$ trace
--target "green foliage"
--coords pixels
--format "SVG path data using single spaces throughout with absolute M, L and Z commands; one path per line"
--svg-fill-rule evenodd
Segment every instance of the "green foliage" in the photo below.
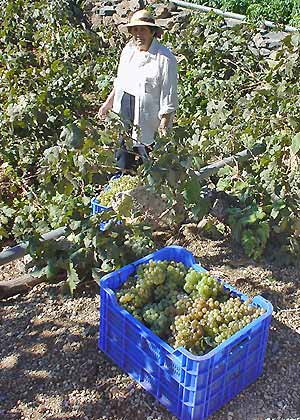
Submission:
M 269 225 L 264 212 L 254 204 L 243 209 L 237 208 L 230 209 L 228 212 L 229 213 L 228 222 L 234 237 L 241 242 L 244 247 L 246 254 L 254 259 L 258 259 L 262 254 L 269 238 Z
M 102 261 L 95 258 L 97 245 L 92 239 L 99 234 L 97 225 L 87 227 L 90 213 L 89 205 L 91 197 L 97 193 L 98 185 L 106 181 L 108 173 L 116 172 L 113 151 L 117 135 L 118 121 L 112 120 L 108 128 L 98 123 L 94 116 L 95 112 L 114 74 L 123 37 L 115 35 L 116 47 L 110 43 L 111 36 L 110 29 L 103 29 L 96 33 L 83 24 L 83 14 L 76 3 L 71 1 L 34 1 L 18 0 L 0 3 L 2 9 L 0 36 L 1 53 L 0 60 L 0 117 L 1 139 L 0 163 L 1 193 L 0 216 L 1 220 L 0 239 L 29 240 L 29 249 L 39 275 L 46 275 L 49 281 L 53 281 L 59 272 L 67 271 L 70 291 L 74 290 L 78 282 L 90 277 L 93 267 L 101 267 Z M 62 248 L 56 241 L 40 242 L 40 234 L 61 226 L 65 226 L 69 245 Z M 132 244 L 128 244 L 122 258 L 118 249 L 107 256 L 113 269 L 135 258 Z M 105 248 L 116 239 L 111 226 L 110 232 L 102 236 L 100 241 Z M 130 235 L 137 237 L 138 227 L 117 235 L 125 242 Z M 139 249 L 139 254 L 147 253 L 153 244 L 149 242 Z M 74 229 L 79 233 L 74 236 Z
M 248 255 L 257 258 L 261 256 L 269 241 L 280 248 L 296 252 L 295 243 L 299 243 L 299 236 L 291 221 L 299 219 L 300 209 L 299 122 L 299 86 L 297 82 L 299 75 L 299 34 L 290 35 L 285 39 L 282 49 L 272 54 L 269 61 L 255 55 L 246 47 L 254 34 L 254 29 L 243 26 L 224 31 L 219 25 L 220 18 L 198 17 L 196 16 L 182 33 L 182 42 L 177 43 L 170 33 L 166 38 L 180 58 L 179 71 L 181 80 L 180 93 L 180 112 L 176 123 L 184 129 L 184 152 L 181 147 L 182 143 L 176 140 L 178 159 L 188 160 L 190 173 L 202 167 L 205 161 L 220 159 L 243 149 L 248 149 L 261 142 L 265 147 L 265 152 L 259 156 L 237 165 L 233 168 L 223 168 L 213 179 L 218 190 L 223 191 L 235 197 L 241 206 L 236 213 L 228 211 L 230 226 L 238 225 L 238 233 L 233 236 L 241 241 Z M 262 209 L 265 215 L 263 219 L 259 219 L 253 224 L 243 221 L 244 213 L 257 211 L 252 206 Z M 190 152 L 189 158 L 183 153 Z
M 279 23 L 288 23 L 292 19 L 292 15 L 294 3 L 294 0 L 291 0 L 283 2 L 279 0 L 273 0 L 271 2 L 264 0 L 262 1 L 256 1 L 250 4 L 249 5 L 246 10 L 247 15 L 252 21 L 260 22 L 264 19 Z
M 221 9 L 227 11 L 246 15 L 249 20 L 253 22 L 261 22 L 264 20 L 270 20 L 276 23 L 281 24 L 291 23 L 289 24 L 299 25 L 299 0 L 284 0 L 286 1 L 278 0 L 208 0 L 204 1 L 198 0 L 193 0 L 190 2 Z
M 2 247 L 9 241 L 29 240 L 33 265 L 52 282 L 60 273 L 67 272 L 70 291 L 74 290 L 78 282 L 111 270 L 150 252 L 154 248 L 150 229 L 138 223 L 117 225 L 110 221 L 105 232 L 99 233 L 99 221 L 114 219 L 117 215 L 111 210 L 90 218 L 89 203 L 115 171 L 114 150 L 121 127 L 119 117 L 113 114 L 105 124 L 98 123 L 95 114 L 101 102 L 111 88 L 120 51 L 125 41 L 124 36 L 108 27 L 93 31 L 84 23 L 79 3 L 68 1 L 0 1 L 2 12 L 0 30 L 0 123 L 1 135 L 0 166 L 0 238 Z M 210 15 L 195 15 L 179 33 L 165 32 L 163 42 L 172 48 L 178 59 L 180 80 L 179 87 L 180 105 L 174 127 L 169 136 L 157 139 L 151 158 L 140 171 L 148 187 L 159 192 L 168 205 L 177 223 L 187 219 L 200 220 L 210 211 L 211 202 L 207 195 L 207 183 L 236 198 L 238 204 L 236 211 L 228 212 L 227 221 L 232 227 L 239 226 L 239 232 L 234 235 L 243 244 L 248 255 L 258 258 L 272 242 L 292 254 L 299 254 L 299 157 L 299 71 L 299 33 L 287 37 L 282 47 L 267 60 L 253 54 L 248 45 L 255 33 L 255 27 L 238 26 L 224 31 L 220 19 Z M 207 181 L 199 179 L 197 172 L 207 164 L 252 146 L 264 143 L 265 154 L 220 172 Z M 66 226 L 65 241 L 41 242 L 39 235 L 61 226 Z M 264 214 L 263 218 L 256 217 L 254 224 L 244 220 L 258 211 Z M 118 219 L 128 216 L 128 205 L 118 211 Z

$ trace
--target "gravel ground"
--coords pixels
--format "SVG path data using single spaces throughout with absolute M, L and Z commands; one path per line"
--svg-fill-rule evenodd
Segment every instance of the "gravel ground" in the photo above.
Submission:
M 86 285 L 74 299 L 61 298 L 59 285 L 37 285 L 26 295 L 19 295 L 1 302 L 0 349 L 0 420 L 66 420 L 132 420 L 176 420 L 173 416 L 97 349 L 99 322 L 99 295 L 97 284 Z M 198 232 L 186 228 L 182 235 L 172 242 L 186 247 L 196 255 L 204 266 L 250 296 L 261 294 L 274 304 L 274 314 L 271 326 L 263 374 L 259 379 L 212 416 L 210 420 L 237 420 L 300 419 L 300 272 L 294 268 L 280 268 L 263 263 L 256 263 L 244 257 L 228 242 L 200 238 Z M 12 278 L 20 273 L 20 262 L 0 268 L 0 279 Z

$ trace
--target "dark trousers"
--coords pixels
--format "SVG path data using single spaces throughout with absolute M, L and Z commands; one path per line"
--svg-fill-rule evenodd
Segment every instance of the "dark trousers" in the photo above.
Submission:
M 143 162 L 143 158 L 147 158 L 147 155 L 151 149 L 150 147 L 146 146 L 133 147 L 133 152 L 128 152 L 125 141 L 121 134 L 119 137 L 119 148 L 115 152 L 115 156 L 117 163 L 118 167 L 122 170 L 135 170 Z M 131 133 L 131 129 L 134 121 L 135 97 L 125 92 L 123 95 L 121 102 L 121 109 L 120 113 L 125 126 L 128 130 L 128 135 L 132 134 Z

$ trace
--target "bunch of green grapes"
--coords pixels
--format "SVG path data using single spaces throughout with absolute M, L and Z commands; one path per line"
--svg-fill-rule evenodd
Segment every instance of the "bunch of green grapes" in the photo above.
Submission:
M 175 304 L 176 311 L 176 315 L 182 315 L 189 311 L 192 307 L 193 305 L 193 301 L 191 297 L 184 293 L 181 293 L 177 295 L 177 298 Z
M 265 310 L 251 306 L 249 301 L 243 302 L 237 297 L 235 298 L 231 297 L 228 301 L 219 303 L 214 309 L 209 311 L 205 314 L 201 323 L 204 329 L 205 334 L 211 338 L 212 338 L 216 345 L 220 344 L 262 314 Z
M 146 326 L 147 326 L 156 334 L 161 337 L 166 336 L 175 313 L 175 309 L 173 305 L 170 305 L 170 302 L 168 298 L 166 298 L 157 303 L 149 304 L 144 307 L 142 314 L 143 320 Z
M 166 280 L 167 284 L 171 286 L 173 288 L 178 288 L 182 289 L 183 284 L 183 280 L 185 277 L 187 273 L 187 269 L 185 265 L 181 262 L 177 263 L 173 261 L 172 261 L 167 265 L 166 274 Z
M 263 309 L 251 306 L 249 301 L 243 302 L 238 297 L 234 298 L 232 297 L 225 302 L 220 302 L 212 297 L 206 300 L 201 297 L 194 299 L 185 296 L 180 299 L 186 303 L 185 309 L 181 309 L 180 315 L 176 316 L 174 322 L 170 328 L 173 335 L 169 339 L 169 343 L 175 347 L 181 346 L 187 349 L 192 353 L 197 355 L 202 354 L 213 346 L 220 344 L 245 326 L 264 313 Z
M 191 294 L 195 289 L 197 285 L 202 279 L 202 275 L 203 273 L 195 271 L 194 269 L 190 268 L 187 273 L 185 277 L 185 282 L 183 288 L 186 292 L 186 293 Z
M 138 268 L 135 276 L 129 278 L 117 292 L 117 297 L 120 303 L 124 307 L 137 319 L 142 322 L 156 334 L 164 339 L 171 345 L 176 348 L 180 346 L 185 348 L 195 355 L 203 354 L 224 341 L 262 314 L 264 310 L 250 305 L 249 301 L 244 302 L 238 297 L 233 297 L 224 289 L 223 284 L 219 282 L 207 272 L 198 272 L 192 269 L 188 270 L 183 264 L 172 261 L 151 261 L 147 264 L 141 264 Z
M 137 314 L 137 318 L 143 322 L 155 332 L 159 336 L 165 336 L 176 313 L 175 303 L 178 301 L 178 293 L 182 291 L 182 286 L 187 270 L 183 264 L 172 261 L 155 261 L 151 260 L 148 264 L 142 264 L 138 266 L 135 278 L 130 277 L 116 293 L 118 301 L 126 310 L 132 314 Z
M 243 302 L 238 298 L 231 297 L 228 301 L 219 304 L 219 307 L 215 310 L 207 313 L 204 318 L 204 331 L 215 341 L 216 345 L 220 344 L 227 339 L 257 318 L 265 312 L 263 309 L 250 305 L 250 301 Z
M 186 268 L 183 263 L 179 263 L 172 261 L 156 261 L 152 260 L 147 264 L 142 264 L 138 267 L 137 272 L 138 277 L 143 279 L 147 284 L 152 284 L 156 286 L 165 285 L 170 289 L 175 289 L 182 288 L 183 280 L 187 272 Z
M 146 287 L 148 286 L 143 284 L 133 277 L 129 277 L 129 278 L 116 293 L 117 298 L 120 303 L 128 312 L 132 313 L 138 309 L 142 308 L 147 303 L 152 300 L 152 291 L 151 287 Z
M 171 341 L 175 348 L 181 346 L 185 348 L 194 354 L 201 354 L 204 352 L 206 344 L 204 338 L 203 318 L 208 311 L 214 308 L 214 301 L 207 301 L 200 297 L 193 300 L 187 297 L 181 298 L 187 303 L 185 311 L 182 314 L 175 317 L 174 322 L 171 326 L 170 329 L 173 334 Z
M 110 206 L 112 201 L 119 192 L 129 191 L 141 185 L 142 185 L 141 177 L 137 176 L 125 175 L 118 178 L 110 180 L 106 189 L 101 192 L 97 198 L 100 204 L 104 206 Z
M 169 261 L 158 261 L 150 260 L 148 264 L 141 264 L 137 269 L 137 273 L 138 279 L 144 283 L 144 284 L 154 286 L 158 286 L 164 284 L 166 279 L 166 268 Z
M 204 298 L 204 299 L 215 298 L 219 295 L 224 297 L 225 293 L 223 285 L 216 279 L 207 272 L 198 272 L 191 268 L 190 268 L 185 278 L 184 290 L 189 294 L 196 297 L 197 296 Z

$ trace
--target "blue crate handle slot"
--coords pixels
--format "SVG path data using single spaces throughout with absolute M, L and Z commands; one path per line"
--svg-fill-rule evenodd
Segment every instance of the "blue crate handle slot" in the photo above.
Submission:
M 251 341 L 251 337 L 248 333 L 246 336 L 241 336 L 239 340 L 231 347 L 230 352 L 231 353 L 236 349 L 244 344 L 246 344 L 250 339 Z

